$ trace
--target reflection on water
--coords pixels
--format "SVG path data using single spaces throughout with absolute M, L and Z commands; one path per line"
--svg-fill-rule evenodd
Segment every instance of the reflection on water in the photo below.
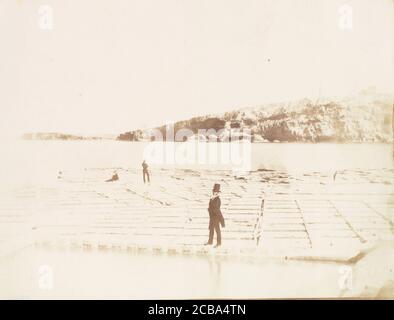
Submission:
M 122 252 L 78 251 L 31 248 L 10 257 L 1 259 L 0 264 L 0 298 L 125 298 L 138 299 L 191 298 L 232 298 L 318 297 L 332 297 L 339 295 L 338 280 L 338 264 L 271 260 L 255 261 L 215 256 L 192 256 L 145 255 Z M 52 289 L 39 287 L 41 277 L 46 276 L 39 272 L 41 266 L 48 266 L 52 271 Z

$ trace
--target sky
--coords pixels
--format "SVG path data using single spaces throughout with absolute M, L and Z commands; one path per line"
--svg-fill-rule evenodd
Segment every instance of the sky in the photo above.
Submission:
M 390 0 L 326 0 L 53 0 L 0 0 L 0 133 L 2 137 L 19 135 L 24 132 L 49 131 L 84 134 L 119 133 L 138 128 L 145 128 L 198 115 L 217 113 L 238 108 L 278 101 L 287 101 L 306 97 L 354 95 L 363 89 L 373 86 L 379 91 L 389 93 L 393 92 L 394 18 L 394 2 Z M 44 4 L 52 9 L 52 28 L 48 28 L 47 11 L 41 11 Z M 351 24 L 349 18 L 349 11 L 343 12 L 344 4 L 352 9 Z

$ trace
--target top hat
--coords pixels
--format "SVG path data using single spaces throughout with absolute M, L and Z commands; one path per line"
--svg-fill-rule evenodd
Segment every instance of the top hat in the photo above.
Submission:
M 216 192 L 220 192 L 220 184 L 215 183 L 213 187 L 213 190 L 211 191 Z

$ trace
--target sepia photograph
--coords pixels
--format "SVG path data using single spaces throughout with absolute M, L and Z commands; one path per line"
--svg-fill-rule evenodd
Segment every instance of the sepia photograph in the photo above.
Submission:
M 246 300 L 287 299 L 394 300 L 394 0 L 0 0 L 0 300 L 154 300 L 144 312 L 149 315 L 178 317 L 209 314 L 247 315 Z M 195 300 L 208 299 L 211 304 L 196 304 L 186 310 L 181 304 L 165 305 L 164 300 Z M 218 299 L 233 301 L 215 305 Z

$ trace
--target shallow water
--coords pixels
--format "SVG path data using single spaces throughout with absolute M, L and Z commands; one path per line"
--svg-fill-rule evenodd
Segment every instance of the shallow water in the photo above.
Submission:
M 82 299 L 93 298 L 122 299 L 207 298 L 222 298 L 331 297 L 339 296 L 340 291 L 338 284 L 341 264 L 277 260 L 250 261 L 239 259 L 226 259 L 216 256 L 191 256 L 145 255 L 122 252 L 111 252 L 51 249 L 39 248 L 30 248 L 6 258 L 2 258 L 0 265 L 0 298 L 32 299 L 48 298 L 52 299 L 69 298 Z
M 87 168 L 140 168 L 141 162 L 144 157 L 144 151 L 149 144 L 142 142 L 99 141 L 27 141 L 20 140 L 2 142 L 2 156 L 0 160 L 0 188 L 6 188 L 24 185 L 35 185 L 56 180 L 57 172 L 69 170 L 78 171 Z M 262 143 L 251 145 L 250 153 L 242 155 L 250 160 L 252 170 L 263 169 L 268 169 L 286 172 L 300 172 L 327 171 L 332 173 L 337 170 L 352 169 L 370 169 L 393 168 L 393 148 L 391 144 L 324 144 L 280 143 Z M 193 164 L 171 165 L 163 163 L 150 165 L 152 170 L 165 167 L 170 167 L 206 169 L 232 169 L 232 165 L 214 164 Z M 210 144 L 211 149 L 220 148 L 220 143 L 215 145 Z M 176 143 L 175 148 L 182 146 L 182 143 Z

